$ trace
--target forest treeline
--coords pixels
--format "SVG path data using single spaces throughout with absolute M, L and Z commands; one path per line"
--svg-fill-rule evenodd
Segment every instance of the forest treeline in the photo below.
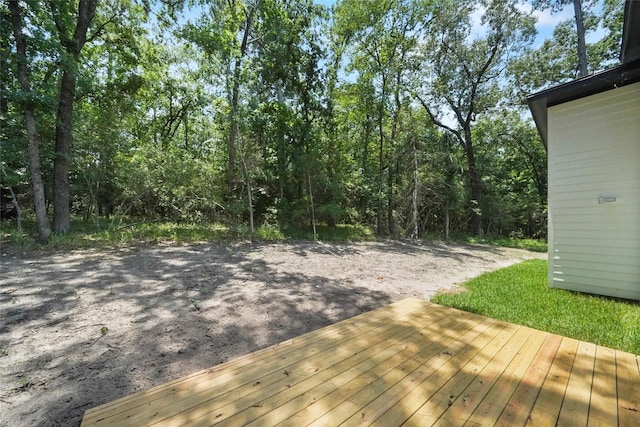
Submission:
M 546 153 L 528 113 L 524 95 L 616 64 L 621 34 L 623 1 L 616 0 L 343 0 L 328 8 L 307 0 L 160 0 L 76 1 L 4 0 L 1 7 L 1 159 L 4 208 L 37 218 L 39 240 L 46 241 L 50 233 L 67 233 L 74 215 L 96 220 L 103 216 L 146 220 L 199 221 L 301 228 L 344 223 L 369 226 L 380 235 L 419 237 L 427 234 L 445 237 L 454 232 L 542 238 L 546 235 Z M 571 9 L 571 17 L 557 25 L 552 37 L 534 46 L 537 9 L 548 15 Z

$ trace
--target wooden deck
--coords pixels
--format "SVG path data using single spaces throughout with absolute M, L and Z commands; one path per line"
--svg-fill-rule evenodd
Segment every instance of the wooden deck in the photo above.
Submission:
M 182 425 L 329 426 L 371 424 L 384 427 L 401 425 L 420 426 L 562 425 L 581 426 L 640 426 L 640 374 L 638 356 L 413 299 L 407 299 L 185 377 L 86 411 L 81 426 L 126 425 L 138 426 L 149 425 L 174 426 Z

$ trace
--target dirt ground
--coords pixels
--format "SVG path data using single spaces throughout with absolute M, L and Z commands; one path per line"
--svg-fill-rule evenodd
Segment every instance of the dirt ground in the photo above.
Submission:
M 1 255 L 0 294 L 0 426 L 79 426 L 84 410 L 191 373 L 409 296 L 428 299 L 437 291 L 455 288 L 456 284 L 477 275 L 527 259 L 546 256 L 521 250 L 431 242 L 390 241 L 341 244 L 290 242 L 271 244 L 171 244 L 129 247 L 123 249 Z

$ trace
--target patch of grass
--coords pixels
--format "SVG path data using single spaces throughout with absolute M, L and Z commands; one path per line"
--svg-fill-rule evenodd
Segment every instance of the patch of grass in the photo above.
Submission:
M 25 251 L 41 249 L 66 250 L 111 247 L 142 243 L 175 242 L 181 243 L 227 241 L 232 240 L 245 240 L 252 237 L 247 223 L 231 226 L 219 223 L 194 223 L 163 221 L 140 221 L 129 217 L 120 224 L 112 224 L 110 219 L 102 218 L 97 224 L 94 219 L 86 220 L 72 217 L 71 232 L 63 235 L 52 234 L 47 244 L 43 245 L 36 243 L 35 236 L 37 234 L 35 217 L 27 217 L 23 219 L 24 235 L 20 235 L 14 222 L 2 222 L 0 232 L 0 241 L 3 247 Z M 347 241 L 374 240 L 375 236 L 369 228 L 359 225 L 338 225 L 334 227 L 317 225 L 317 239 L 324 241 Z M 287 238 L 313 240 L 313 231 L 309 228 L 288 228 L 284 230 L 277 226 L 267 224 L 257 227 L 254 233 L 254 239 L 262 241 L 279 241 Z
M 523 249 L 535 252 L 547 252 L 548 245 L 546 241 L 541 240 L 520 238 L 504 237 L 486 236 L 478 237 L 462 235 L 456 235 L 452 240 L 463 243 L 483 244 L 487 244 L 495 246 Z
M 257 228 L 254 233 L 254 238 L 264 241 L 279 241 L 284 239 L 285 237 L 279 227 L 272 225 L 266 224 Z
M 340 224 L 333 227 L 322 225 L 316 225 L 316 231 L 318 240 L 322 241 L 333 242 L 360 241 L 368 241 L 375 240 L 376 236 L 371 229 L 363 225 Z M 286 228 L 283 233 L 285 237 L 294 239 L 313 240 L 313 230 L 309 227 L 305 228 Z
M 441 293 L 430 299 L 436 303 L 553 333 L 633 353 L 640 354 L 640 303 L 604 297 L 594 296 L 557 289 L 552 289 L 547 286 L 547 262 L 542 260 L 530 260 L 504 269 L 482 275 L 464 284 L 466 291 L 459 293 Z
M 121 246 L 129 244 L 165 242 L 176 242 L 223 241 L 244 238 L 250 234 L 241 229 L 229 227 L 219 223 L 182 223 L 166 221 L 140 221 L 130 220 L 117 226 L 110 224 L 109 220 L 103 219 L 97 224 L 92 220 L 72 219 L 71 232 L 63 235 L 52 233 L 47 244 L 42 245 L 35 242 L 36 228 L 35 219 L 27 218 L 22 222 L 26 234 L 21 236 L 14 224 L 3 222 L 0 237 L 3 246 L 21 250 L 47 249 L 66 250 Z

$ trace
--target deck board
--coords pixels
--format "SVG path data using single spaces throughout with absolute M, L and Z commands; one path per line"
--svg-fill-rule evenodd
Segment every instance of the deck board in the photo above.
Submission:
M 150 389 L 133 394 L 86 411 L 81 426 L 123 425 L 140 426 L 218 425 L 295 426 L 376 425 L 380 426 L 545 425 L 605 425 L 640 426 L 640 371 L 638 356 L 414 299 L 407 299 Z

